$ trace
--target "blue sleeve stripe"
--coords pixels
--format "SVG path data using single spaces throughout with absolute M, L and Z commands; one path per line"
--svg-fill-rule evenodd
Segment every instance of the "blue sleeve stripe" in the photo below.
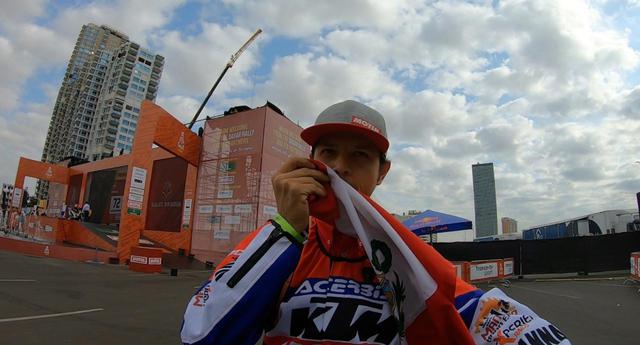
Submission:
M 469 328 L 472 322 L 478 303 L 479 299 L 484 293 L 482 290 L 478 289 L 456 297 L 455 302 L 456 309 L 457 309 L 466 326 Z
M 257 280 L 203 339 L 191 344 L 195 345 L 208 344 L 224 345 L 228 344 L 241 345 L 255 345 L 262 335 L 264 325 L 269 320 L 270 314 L 274 309 L 283 284 L 297 265 L 302 249 L 290 243 L 281 255 L 275 259 L 267 270 L 261 273 Z M 221 282 L 217 282 L 216 286 L 222 286 Z M 264 258 L 270 260 L 273 258 Z

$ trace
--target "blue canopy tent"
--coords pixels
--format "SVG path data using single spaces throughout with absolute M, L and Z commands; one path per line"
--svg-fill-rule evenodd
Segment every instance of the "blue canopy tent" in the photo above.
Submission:
M 472 221 L 460 217 L 430 210 L 428 210 L 422 213 L 403 221 L 404 225 L 418 236 L 428 234 L 465 230 L 472 229 Z

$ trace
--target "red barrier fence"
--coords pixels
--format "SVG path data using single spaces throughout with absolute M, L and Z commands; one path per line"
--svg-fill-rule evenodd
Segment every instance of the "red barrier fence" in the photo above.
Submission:
M 515 262 L 514 258 L 506 258 L 502 259 L 480 260 L 468 262 L 452 262 L 456 269 L 456 273 L 457 277 L 465 281 L 473 283 L 492 281 L 507 279 L 514 276 L 514 266 Z
M 130 270 L 138 272 L 151 273 L 157 273 L 161 272 L 162 268 L 162 258 L 163 250 L 159 248 L 143 247 L 136 246 L 131 248 L 131 251 L 129 267 Z

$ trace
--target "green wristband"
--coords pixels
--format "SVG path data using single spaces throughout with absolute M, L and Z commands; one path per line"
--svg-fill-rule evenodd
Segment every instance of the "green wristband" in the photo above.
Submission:
M 276 214 L 275 218 L 274 216 L 274 221 L 278 223 L 280 226 L 282 231 L 286 232 L 294 238 L 300 243 L 298 244 L 302 244 L 305 242 L 305 238 L 289 224 L 287 220 L 279 214 Z

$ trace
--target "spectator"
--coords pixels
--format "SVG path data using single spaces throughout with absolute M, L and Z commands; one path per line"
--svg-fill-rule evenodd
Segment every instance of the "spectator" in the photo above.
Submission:
M 18 221 L 18 232 L 21 233 L 23 232 L 23 224 L 24 226 L 26 216 L 25 215 L 29 212 L 24 210 L 21 212 L 19 212 Z M 28 208 L 25 209 L 28 210 Z
M 87 222 L 91 214 L 91 208 L 89 203 L 88 202 L 86 200 L 82 208 L 82 221 Z
M 78 206 L 78 204 L 74 204 L 74 206 L 73 207 L 69 209 L 69 213 L 68 218 L 72 220 L 79 220 L 80 218 L 80 210 Z

